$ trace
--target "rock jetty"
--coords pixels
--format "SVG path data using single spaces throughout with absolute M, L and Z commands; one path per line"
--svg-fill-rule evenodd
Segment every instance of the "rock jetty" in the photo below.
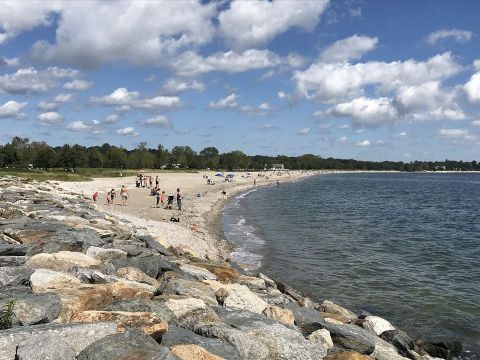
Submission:
M 457 342 L 423 342 L 412 338 L 384 319 L 370 314 L 357 314 L 329 301 L 316 303 L 285 284 L 273 280 L 264 274 L 248 275 L 226 264 L 182 254 L 172 248 L 165 248 L 156 238 L 138 230 L 135 225 L 100 212 L 79 195 L 60 190 L 55 183 L 41 183 L 3 176 L 0 180 L 0 338 L 0 360 L 15 360 L 56 359 L 60 360 L 115 359 L 296 359 L 300 360 L 317 359 L 375 359 L 379 360 L 451 358 L 461 350 Z

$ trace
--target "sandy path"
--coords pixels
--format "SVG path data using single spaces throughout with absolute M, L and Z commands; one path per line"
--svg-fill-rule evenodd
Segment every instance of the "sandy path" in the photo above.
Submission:
M 277 181 L 281 182 L 290 181 L 312 175 L 315 172 L 297 172 L 292 171 L 283 173 L 268 173 L 264 176 L 258 177 L 266 173 L 251 173 L 250 177 L 245 173 L 234 173 L 234 182 L 224 182 L 222 177 L 215 177 L 216 172 L 181 173 L 171 172 L 146 173 L 152 176 L 155 185 L 155 177 L 159 175 L 159 186 L 162 191 L 175 193 L 179 187 L 184 197 L 181 211 L 176 209 L 176 201 L 173 211 L 155 207 L 156 197 L 150 195 L 150 188 L 135 188 L 135 177 L 115 178 L 98 178 L 88 182 L 61 182 L 60 186 L 65 189 L 83 194 L 87 199 L 91 199 L 94 192 L 98 191 L 100 196 L 97 206 L 101 210 L 132 222 L 138 227 L 143 228 L 165 246 L 174 246 L 197 257 L 218 260 L 228 258 L 231 248 L 226 241 L 221 241 L 219 221 L 223 206 L 233 194 L 251 189 L 256 178 L 256 186 L 274 185 Z M 127 186 L 129 193 L 128 206 L 121 206 L 120 189 L 122 185 Z M 107 206 L 106 201 L 106 192 L 113 187 L 117 194 L 114 205 Z M 208 176 L 215 181 L 215 185 L 208 185 L 204 175 Z M 169 222 L 172 216 L 181 218 L 179 223 Z M 222 194 L 223 189 L 227 194 L 226 199 Z

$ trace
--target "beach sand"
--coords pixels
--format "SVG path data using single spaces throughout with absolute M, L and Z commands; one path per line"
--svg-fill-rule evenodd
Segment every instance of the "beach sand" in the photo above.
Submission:
M 159 185 L 161 191 L 165 190 L 166 194 L 174 193 L 179 187 L 184 198 L 181 211 L 177 210 L 176 201 L 172 210 L 165 209 L 156 207 L 156 197 L 150 195 L 150 188 L 135 188 L 135 177 L 99 178 L 86 182 L 61 182 L 60 186 L 64 189 L 83 195 L 87 201 L 91 201 L 93 193 L 99 191 L 99 199 L 96 205 L 99 210 L 116 216 L 122 220 L 134 223 L 140 230 L 155 237 L 158 242 L 167 247 L 173 247 L 182 253 L 189 253 L 195 257 L 218 261 L 228 260 L 230 253 L 233 249 L 232 245 L 221 238 L 220 225 L 221 214 L 223 207 L 230 197 L 254 187 L 254 178 L 257 187 L 266 186 L 275 186 L 277 181 L 282 182 L 292 181 L 318 174 L 318 172 L 306 172 L 294 171 L 282 172 L 240 173 L 234 173 L 234 182 L 225 182 L 224 178 L 215 176 L 216 172 L 206 171 L 201 171 L 197 173 L 175 172 L 141 172 L 144 174 L 153 176 L 153 185 L 155 185 L 155 177 L 159 175 Z M 129 192 L 128 205 L 123 207 L 120 195 L 120 189 L 122 185 L 126 186 Z M 113 205 L 106 205 L 106 194 L 111 188 L 115 189 L 116 197 Z M 207 179 L 203 176 L 208 176 L 215 181 L 215 185 L 207 185 Z M 176 223 L 170 221 L 172 216 L 180 218 L 180 222 Z M 222 191 L 227 193 L 223 196 Z

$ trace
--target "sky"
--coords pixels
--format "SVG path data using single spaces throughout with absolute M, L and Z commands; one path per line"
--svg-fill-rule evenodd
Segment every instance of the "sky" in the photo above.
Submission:
M 323 157 L 352 158 L 363 160 L 480 160 L 480 32 L 478 28 L 480 1 L 414 0 L 268 0 L 200 1 L 193 0 L 133 1 L 2 1 L 0 12 L 0 143 L 6 143 L 14 136 L 28 137 L 32 141 L 44 141 L 54 146 L 65 144 L 100 145 L 106 142 L 131 149 L 146 141 L 149 147 L 187 145 L 197 151 L 214 145 L 222 152 L 241 150 L 250 155 L 297 155 L 312 153 Z

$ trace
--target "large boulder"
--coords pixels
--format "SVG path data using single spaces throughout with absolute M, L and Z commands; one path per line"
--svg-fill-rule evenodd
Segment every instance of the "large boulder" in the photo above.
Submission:
M 65 342 L 62 337 L 57 334 L 46 333 L 44 334 L 39 334 L 30 338 L 22 340 L 18 345 L 15 356 L 15 360 L 75 360 L 76 356 L 76 352 L 75 349 Z
M 404 332 L 400 330 L 388 330 L 381 333 L 380 337 L 384 340 L 393 345 L 394 345 L 401 354 L 406 355 L 412 350 L 414 349 L 415 344 L 414 340 L 410 337 Z
M 20 266 L 26 263 L 29 257 L 25 256 L 0 256 L 0 267 Z
M 191 275 L 195 278 L 199 280 L 216 280 L 218 279 L 217 275 L 216 275 L 205 269 L 204 268 L 188 264 L 182 264 L 181 263 L 180 268 L 182 271 Z
M 51 323 L 49 324 L 21 327 L 0 331 L 0 360 L 11 360 L 15 358 L 16 350 L 17 346 L 21 343 L 28 343 L 37 344 L 37 339 L 41 339 L 47 333 L 61 338 L 69 347 L 73 348 L 76 354 L 95 341 L 116 332 L 116 325 L 112 323 L 76 324 L 57 324 Z
M 350 319 L 351 320 L 355 320 L 358 316 L 352 312 L 351 311 L 332 302 L 328 300 L 325 300 L 320 306 L 319 310 L 327 313 L 331 313 L 341 315 L 346 317 Z
M 281 322 L 287 325 L 294 325 L 294 316 L 291 310 L 290 310 L 275 306 L 268 306 L 263 312 L 264 315 L 271 318 Z
M 0 287 L 10 285 L 25 285 L 29 284 L 29 280 L 31 275 L 33 274 L 34 270 L 21 266 L 12 266 L 10 267 L 0 267 Z
M 143 272 L 136 268 L 132 267 L 125 267 L 117 270 L 116 273 L 118 277 L 126 279 L 131 281 L 135 281 L 140 283 L 144 283 L 148 284 L 157 288 L 160 286 L 160 282 L 157 280 L 149 276 Z
M 165 294 L 176 295 L 180 295 L 186 297 L 190 297 L 197 298 L 203 300 L 206 304 L 213 305 L 218 305 L 216 297 L 211 287 L 204 283 L 199 281 L 195 281 L 187 280 L 176 278 L 171 278 L 169 279 L 163 280 L 159 289 L 160 293 Z
M 356 352 L 348 351 L 344 352 L 341 352 L 333 354 L 327 356 L 322 360 L 371 360 L 372 358 L 366 355 L 360 354 Z
M 87 249 L 86 254 L 86 255 L 98 260 L 104 262 L 110 261 L 116 259 L 127 258 L 127 254 L 125 251 L 117 249 L 102 248 L 93 246 L 92 246 Z
M 79 279 L 72 275 L 56 271 L 45 269 L 36 269 L 30 277 L 30 281 L 33 292 L 48 292 L 55 289 L 73 285 L 82 283 Z
M 35 255 L 28 260 L 25 265 L 30 268 L 40 269 L 39 268 L 55 270 L 59 271 L 71 269 L 75 266 L 91 268 L 89 267 L 99 267 L 102 263 L 98 260 L 79 252 L 61 251 L 60 252 L 52 254 L 43 253 Z
M 236 282 L 239 276 L 240 276 L 239 272 L 235 269 L 227 266 L 208 263 L 194 263 L 195 266 L 201 267 L 216 275 L 218 277 L 218 281 L 225 283 Z
M 147 312 L 157 316 L 163 319 L 169 323 L 175 319 L 175 314 L 166 306 L 164 302 L 155 300 L 145 299 L 134 299 L 130 300 L 117 301 L 112 303 L 100 309 L 107 311 L 114 311 L 137 312 Z
M 197 345 L 191 344 L 187 345 L 176 345 L 171 348 L 172 353 L 178 357 L 183 360 L 224 360 L 224 358 L 214 355 L 209 352 L 203 348 Z
M 329 350 L 330 349 L 334 347 L 329 331 L 325 329 L 319 329 L 308 336 L 308 340 L 321 343 L 325 349 Z
M 383 332 L 388 331 L 395 330 L 395 328 L 386 320 L 380 317 L 376 316 L 367 316 L 362 323 L 362 327 L 367 330 L 371 331 L 377 335 L 381 335 Z
M 165 302 L 165 305 L 175 314 L 175 324 L 191 330 L 197 325 L 201 323 L 217 323 L 221 321 L 218 316 L 212 308 L 206 305 L 204 301 L 200 299 L 190 298 L 185 299 L 170 299 Z
M 113 265 L 118 269 L 125 267 L 134 267 L 140 270 L 145 273 L 149 276 L 156 279 L 161 276 L 163 272 L 172 270 L 177 268 L 177 267 L 164 258 L 166 257 L 159 255 L 154 256 L 139 256 L 123 258 L 120 258 L 112 260 Z
M 10 243 L 4 244 L 0 243 L 0 256 L 25 256 L 27 252 L 28 247 L 26 245 L 20 244 L 8 244 Z
M 107 336 L 91 344 L 82 351 L 81 351 L 76 360 L 103 360 L 107 359 L 124 360 L 128 360 L 132 359 L 139 360 L 171 360 L 178 359 L 169 349 L 156 343 L 154 339 L 137 329 L 131 329 L 126 332 Z

